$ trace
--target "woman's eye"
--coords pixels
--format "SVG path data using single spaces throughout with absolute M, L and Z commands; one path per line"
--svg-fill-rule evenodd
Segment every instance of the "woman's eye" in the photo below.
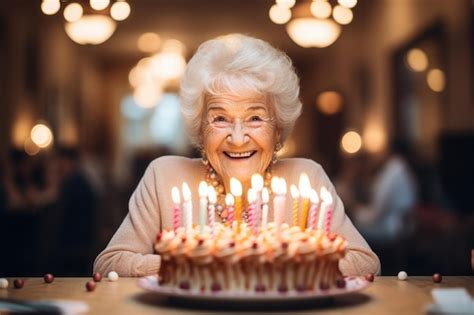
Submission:
M 250 119 L 250 121 L 254 122 L 257 121 L 262 121 L 262 118 L 259 116 L 252 116 Z
M 214 118 L 213 121 L 214 122 L 225 122 L 226 120 L 224 116 L 218 116 Z

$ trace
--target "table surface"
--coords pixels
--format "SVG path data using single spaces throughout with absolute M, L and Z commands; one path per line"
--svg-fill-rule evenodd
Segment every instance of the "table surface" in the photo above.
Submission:
M 227 306 L 213 306 L 206 303 L 193 303 L 178 301 L 172 301 L 162 298 L 154 293 L 147 292 L 137 286 L 137 278 L 121 278 L 116 282 L 111 282 L 105 279 L 98 283 L 94 292 L 86 292 L 85 285 L 89 278 L 56 278 L 52 284 L 45 284 L 42 278 L 25 278 L 25 286 L 21 289 L 13 288 L 13 279 L 9 278 L 9 289 L 0 289 L 0 299 L 33 300 L 53 300 L 57 299 L 81 301 L 88 304 L 90 312 L 96 314 L 105 314 L 109 313 L 118 314 L 172 314 L 207 313 L 229 311 L 267 310 L 272 312 L 272 305 L 268 304 L 256 306 L 247 305 Z M 438 284 L 433 283 L 431 277 L 410 277 L 405 281 L 401 281 L 394 277 L 376 277 L 375 281 L 367 288 L 360 292 L 329 300 L 295 304 L 282 307 L 281 303 L 277 308 L 278 311 L 286 310 L 293 314 L 302 313 L 306 314 L 319 311 L 331 314 L 422 314 L 427 304 L 432 303 L 431 290 L 435 288 L 464 287 L 474 296 L 474 276 L 443 277 L 442 283 Z

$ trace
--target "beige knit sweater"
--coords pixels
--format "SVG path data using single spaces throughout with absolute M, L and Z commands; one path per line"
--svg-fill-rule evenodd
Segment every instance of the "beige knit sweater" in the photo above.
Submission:
M 144 176 L 130 199 L 128 214 L 104 251 L 99 254 L 94 263 L 94 271 L 106 274 L 111 271 L 115 271 L 121 276 L 143 276 L 157 273 L 160 267 L 160 256 L 153 253 L 153 246 L 158 232 L 166 228 L 172 228 L 172 214 L 173 204 L 171 198 L 171 190 L 173 186 L 181 187 L 182 182 L 187 182 L 193 193 L 193 223 L 197 224 L 199 199 L 197 192 L 199 182 L 205 178 L 205 169 L 200 160 L 174 156 L 166 156 L 154 160 L 147 169 Z M 330 229 L 348 240 L 348 253 L 340 263 L 340 268 L 344 275 L 362 275 L 366 273 L 380 273 L 380 260 L 355 228 L 345 213 L 342 201 L 338 196 L 335 200 L 335 205 Z M 319 191 L 321 186 L 326 186 L 332 194 L 336 196 L 334 188 L 321 166 L 311 160 L 297 158 L 281 160 L 273 166 L 272 171 L 274 175 L 285 178 L 288 184 L 298 184 L 299 177 L 302 172 L 306 172 L 310 176 L 311 186 Z M 291 211 L 286 212 L 286 221 L 291 223 Z M 291 209 L 291 198 L 287 198 L 287 209 Z M 273 214 L 270 209 L 269 220 L 272 222 Z

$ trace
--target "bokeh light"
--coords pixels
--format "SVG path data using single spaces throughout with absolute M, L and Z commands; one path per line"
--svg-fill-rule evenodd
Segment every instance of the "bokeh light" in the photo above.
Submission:
M 41 8 L 42 12 L 46 15 L 53 15 L 57 13 L 60 9 L 60 1 L 58 0 L 43 0 L 41 4 Z
M 340 5 L 338 5 L 333 8 L 333 17 L 336 22 L 342 25 L 346 25 L 350 23 L 353 19 L 353 14 L 351 10 L 351 9 L 344 7 Z
M 427 77 L 427 83 L 430 89 L 436 92 L 440 92 L 444 91 L 445 87 L 445 75 L 443 71 L 439 69 L 432 69 L 428 72 Z
M 45 148 L 49 146 L 53 140 L 53 136 L 51 131 L 48 126 L 45 125 L 40 123 L 40 124 L 35 125 L 32 129 L 30 135 L 31 139 L 37 146 L 41 148 Z
M 83 10 L 82 6 L 78 3 L 69 3 L 64 10 L 63 14 L 66 21 L 71 22 L 77 21 L 81 18 L 83 14 Z
M 408 65 L 412 70 L 417 72 L 421 72 L 426 70 L 428 66 L 428 59 L 426 53 L 422 50 L 418 48 L 413 48 L 408 52 L 406 57 L 406 61 Z
M 276 0 L 276 5 L 280 6 L 280 7 L 289 9 L 293 7 L 296 3 L 296 0 Z
M 272 22 L 276 24 L 284 24 L 290 20 L 291 18 L 291 10 L 285 7 L 283 7 L 278 5 L 274 5 L 270 8 L 269 12 L 269 16 Z
M 125 1 L 116 1 L 112 6 L 110 12 L 111 15 L 114 20 L 119 21 L 125 20 L 130 14 L 131 10 L 130 5 Z
M 348 8 L 352 8 L 356 6 L 357 2 L 357 0 L 338 0 L 338 3 L 342 6 Z
M 372 153 L 376 153 L 381 151 L 385 148 L 387 143 L 387 139 L 386 134 L 384 129 L 374 124 L 372 124 L 367 126 L 367 127 L 364 131 L 362 139 L 363 139 L 364 147 L 368 152 Z
M 148 53 L 153 53 L 159 50 L 161 42 L 160 36 L 157 34 L 152 32 L 148 32 L 143 34 L 138 38 L 137 45 L 138 49 L 143 52 Z
M 357 132 L 353 131 L 348 131 L 350 132 L 345 133 L 343 137 L 342 136 L 341 145 L 342 149 L 347 153 L 351 154 L 355 153 L 359 151 L 362 145 L 362 141 L 360 136 Z
M 316 100 L 316 105 L 319 111 L 327 115 L 332 115 L 340 112 L 343 106 L 343 98 L 341 94 L 337 92 L 333 91 L 326 91 L 319 94 Z
M 33 156 L 40 152 L 40 147 L 39 147 L 32 141 L 30 137 L 28 137 L 25 141 L 23 146 L 24 150 L 28 155 Z
M 311 3 L 310 10 L 313 16 L 324 19 L 330 17 L 332 10 L 330 3 L 324 0 L 316 0 Z
M 104 9 L 107 8 L 110 3 L 110 0 L 90 0 L 90 6 L 95 10 L 99 11 Z

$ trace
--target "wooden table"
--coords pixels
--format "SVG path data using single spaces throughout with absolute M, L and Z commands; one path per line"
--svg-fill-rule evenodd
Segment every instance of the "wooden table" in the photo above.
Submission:
M 82 278 L 56 278 L 53 284 L 45 284 L 42 278 L 27 278 L 22 289 L 13 289 L 13 279 L 9 279 L 10 285 L 8 289 L 0 289 L 0 299 L 37 300 L 65 299 L 82 301 L 88 304 L 91 313 L 98 314 L 178 314 L 222 312 L 222 307 L 218 309 L 210 307 L 204 303 L 200 305 L 192 305 L 169 301 L 147 292 L 138 287 L 136 278 L 122 278 L 115 282 L 110 282 L 106 279 L 99 283 L 95 291 L 89 293 L 85 289 L 85 283 L 90 279 Z M 320 310 L 330 314 L 422 314 L 426 305 L 432 302 L 430 291 L 434 288 L 465 287 L 474 297 L 474 276 L 458 276 L 454 277 L 444 277 L 441 284 L 432 283 L 431 277 L 409 277 L 407 281 L 400 281 L 395 277 L 377 277 L 373 283 L 364 291 L 324 302 L 299 303 L 285 309 L 293 314 L 302 313 L 315 313 Z M 272 311 L 271 304 L 257 309 Z M 252 307 L 244 306 L 244 310 L 252 310 Z M 231 307 L 223 310 L 232 311 Z M 279 312 L 283 309 L 278 307 Z

